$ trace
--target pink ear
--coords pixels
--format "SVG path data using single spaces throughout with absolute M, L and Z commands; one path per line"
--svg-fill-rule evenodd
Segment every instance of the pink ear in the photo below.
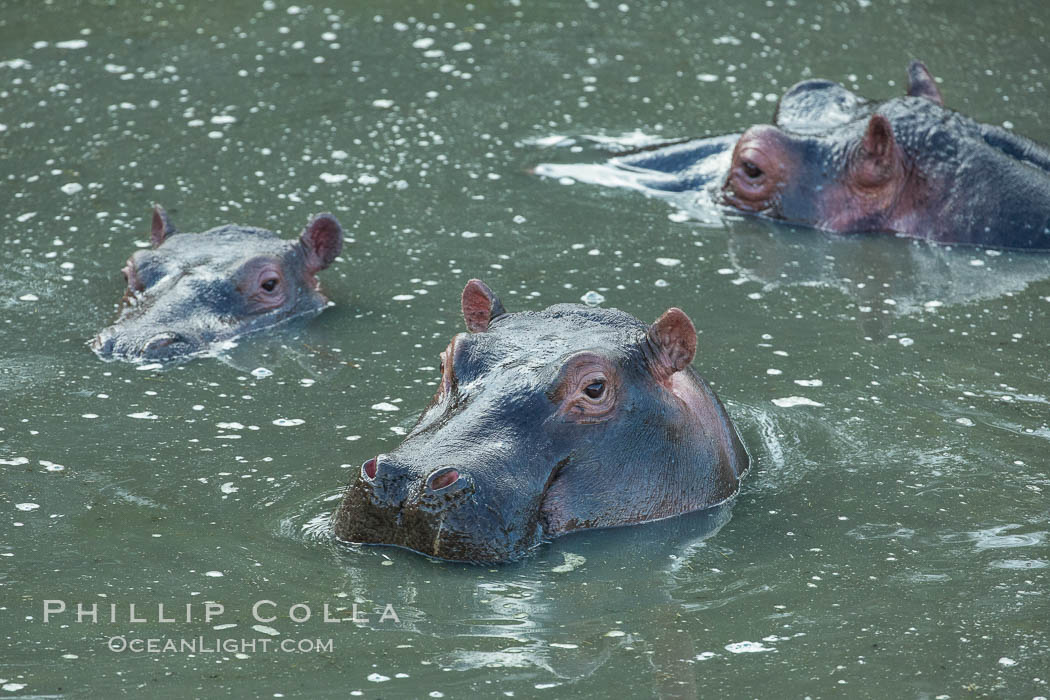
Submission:
M 462 294 L 462 311 L 467 329 L 471 332 L 478 333 L 487 331 L 492 320 L 507 313 L 502 303 L 485 283 L 477 279 L 471 279 L 466 285 Z
M 689 317 L 680 309 L 672 307 L 653 323 L 647 334 L 648 342 L 654 352 L 657 372 L 669 376 L 688 367 L 696 354 L 697 342 L 695 327 Z
M 166 240 L 169 235 L 175 233 L 175 229 L 163 208 L 159 204 L 155 204 L 153 212 L 151 227 L 151 243 L 153 248 L 157 248 Z
M 877 158 L 884 158 L 890 155 L 895 145 L 895 141 L 892 126 L 885 116 L 878 114 L 873 114 L 869 121 L 863 141 L 863 148 L 869 156 Z
M 343 240 L 342 228 L 334 216 L 330 214 L 322 214 L 316 216 L 308 225 L 301 235 L 300 242 L 305 254 L 307 270 L 312 274 L 329 266 L 341 251 Z
M 909 83 L 907 91 L 907 96 L 918 97 L 923 97 L 943 107 L 943 98 L 932 76 L 925 65 L 917 60 L 913 60 L 908 67 L 908 73 Z
M 891 123 L 884 115 L 874 114 L 870 119 L 861 143 L 861 157 L 856 163 L 854 171 L 858 184 L 868 187 L 878 187 L 884 185 L 900 174 L 898 165 L 900 158 Z

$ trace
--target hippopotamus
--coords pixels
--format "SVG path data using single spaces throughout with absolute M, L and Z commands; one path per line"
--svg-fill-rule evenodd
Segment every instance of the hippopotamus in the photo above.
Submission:
M 200 233 L 177 233 L 163 207 L 154 207 L 150 239 L 152 248 L 135 251 L 122 270 L 127 283 L 123 308 L 116 322 L 99 333 L 89 344 L 101 358 L 135 361 L 167 361 L 202 353 L 240 336 L 268 328 L 294 317 L 320 313 L 327 304 L 315 274 L 329 266 L 341 250 L 343 235 L 338 221 L 330 214 L 320 214 L 311 220 L 297 241 L 283 240 L 273 232 L 255 227 L 228 224 Z
M 925 65 L 915 60 L 909 65 L 907 95 L 883 101 L 864 99 L 831 80 L 807 80 L 794 85 L 779 99 L 772 125 L 756 125 L 739 134 L 652 146 L 612 158 L 606 168 L 545 164 L 534 169 L 539 174 L 628 186 L 656 193 L 706 190 L 709 200 L 740 212 L 839 233 L 881 232 L 945 243 L 1016 249 L 1050 249 L 1050 151 L 1035 142 L 997 126 L 980 123 L 945 107 L 939 88 Z
M 562 303 L 543 310 L 509 313 L 487 285 L 475 279 L 468 282 L 460 298 L 467 331 L 455 336 L 441 355 L 439 387 L 410 432 L 394 450 L 366 460 L 351 480 L 332 522 L 335 536 L 347 542 L 401 546 L 440 559 L 478 563 L 498 563 L 518 559 L 544 542 L 574 531 L 637 524 L 723 504 L 736 495 L 750 459 L 723 405 L 708 384 L 691 367 L 698 341 L 690 318 L 678 308 L 669 309 L 649 326 L 623 311 Z

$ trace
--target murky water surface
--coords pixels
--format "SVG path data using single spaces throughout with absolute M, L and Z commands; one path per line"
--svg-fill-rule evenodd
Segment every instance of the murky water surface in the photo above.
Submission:
M 951 107 L 1049 142 L 1050 10 L 1043 1 L 976 4 L 883 1 L 694 3 L 354 2 L 352 10 L 280 2 L 136 3 L 0 2 L 0 621 L 0 696 L 9 697 L 224 696 L 565 697 L 1034 697 L 1050 695 L 1050 465 L 1050 257 L 926 246 L 882 237 L 832 237 L 615 189 L 541 179 L 527 172 L 537 163 L 595 161 L 628 144 L 735 131 L 770 118 L 776 97 L 799 78 L 828 77 L 873 98 L 900 93 L 909 57 L 926 60 Z M 439 353 L 460 326 L 459 291 L 472 276 L 486 279 L 512 311 L 577 300 L 589 293 L 649 321 L 674 304 L 690 313 L 701 334 L 696 364 L 724 398 L 756 463 L 732 511 L 561 539 L 520 564 L 493 569 L 435 562 L 403 550 L 336 546 L 326 535 L 326 519 L 360 462 L 395 445 L 434 390 Z M 313 212 L 334 211 L 353 240 L 321 279 L 336 305 L 321 316 L 242 343 L 224 356 L 162 369 L 101 363 L 84 343 L 115 316 L 124 259 L 147 239 L 149 208 L 157 200 L 190 232 L 233 220 L 296 235 Z M 116 640 L 201 640 L 196 651 L 112 651 Z M 45 600 L 61 601 L 68 609 L 44 620 Z M 77 620 L 77 604 L 99 614 Z

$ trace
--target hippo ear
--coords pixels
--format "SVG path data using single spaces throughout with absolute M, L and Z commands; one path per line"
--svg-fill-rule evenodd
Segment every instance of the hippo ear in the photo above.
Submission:
M 891 123 L 884 115 L 874 114 L 870 119 L 861 143 L 861 156 L 856 173 L 857 178 L 863 186 L 878 186 L 886 183 L 894 176 L 898 158 L 897 147 Z
M 923 63 L 914 59 L 908 66 L 908 74 L 909 82 L 907 95 L 914 97 L 923 97 L 943 107 L 943 98 L 931 74 Z
M 680 308 L 672 307 L 653 323 L 647 334 L 647 341 L 653 351 L 655 363 L 654 370 L 662 378 L 667 377 L 688 367 L 695 356 L 697 341 L 695 328 L 689 317 Z
M 466 285 L 462 294 L 462 310 L 467 329 L 471 332 L 478 333 L 487 331 L 493 320 L 507 313 L 500 300 L 485 283 L 477 279 L 471 279 Z
M 157 248 L 172 234 L 176 231 L 167 214 L 163 208 L 159 204 L 155 204 L 152 217 L 151 232 L 151 243 L 153 248 Z
M 307 270 L 312 274 L 320 270 L 327 268 L 341 251 L 343 240 L 343 234 L 341 226 L 334 216 L 330 214 L 321 214 L 314 217 L 300 236 L 300 243 L 305 255 Z

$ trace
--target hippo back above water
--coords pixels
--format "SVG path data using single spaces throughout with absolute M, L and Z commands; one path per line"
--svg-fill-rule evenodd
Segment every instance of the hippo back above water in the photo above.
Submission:
M 132 254 L 122 271 L 127 283 L 123 308 L 117 321 L 91 340 L 91 346 L 101 358 L 145 361 L 178 359 L 209 351 L 242 335 L 255 332 L 299 316 L 319 313 L 327 303 L 315 275 L 330 264 L 341 251 L 343 236 L 338 221 L 328 213 L 314 217 L 297 241 L 284 240 L 268 230 L 238 225 L 221 226 L 202 233 L 177 233 L 163 209 L 158 206 L 154 210 L 151 234 L 152 247 Z
M 535 169 L 540 174 L 631 185 L 654 192 L 708 190 L 712 200 L 747 213 L 836 232 L 886 232 L 938 242 L 1033 250 L 1050 250 L 1050 151 L 1035 142 L 997 126 L 983 124 L 944 107 L 939 89 L 924 65 L 916 61 L 909 66 L 907 95 L 883 101 L 868 100 L 828 80 L 808 80 L 791 87 L 778 103 L 773 125 L 753 126 L 741 135 L 689 141 L 649 148 L 614 158 L 608 165 L 619 174 L 619 181 L 575 166 L 543 165 Z
M 750 460 L 725 410 L 711 388 L 690 366 L 696 349 L 695 328 L 682 310 L 670 309 L 649 327 L 624 312 L 563 303 L 542 311 L 508 313 L 484 283 L 472 279 L 463 292 L 462 305 L 468 331 L 454 337 L 442 356 L 439 389 L 408 436 L 392 452 L 367 460 L 352 479 L 334 519 L 334 534 L 349 542 L 396 545 L 444 559 L 479 562 L 515 560 L 544 541 L 577 530 L 635 524 L 685 513 L 725 502 L 736 494 Z

